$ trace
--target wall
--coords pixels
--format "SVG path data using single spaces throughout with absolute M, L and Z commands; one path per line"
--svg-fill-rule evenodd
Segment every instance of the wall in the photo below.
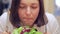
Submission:
M 54 5 L 54 0 L 44 0 L 44 3 L 45 11 L 49 11 L 48 12 L 53 14 L 55 9 L 55 5 L 54 7 L 55 3 Z

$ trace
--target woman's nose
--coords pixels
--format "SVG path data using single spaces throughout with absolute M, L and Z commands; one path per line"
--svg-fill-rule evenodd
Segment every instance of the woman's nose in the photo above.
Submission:
M 27 15 L 31 15 L 31 12 L 30 7 L 28 7 L 26 13 Z

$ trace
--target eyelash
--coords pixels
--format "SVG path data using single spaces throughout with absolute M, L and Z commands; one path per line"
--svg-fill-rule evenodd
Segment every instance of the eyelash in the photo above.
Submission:
M 25 9 L 27 8 L 25 6 L 21 7 L 21 6 L 18 8 Z M 37 7 L 32 6 L 34 7 L 31 6 L 32 9 L 36 9 Z
M 36 9 L 38 7 L 32 7 L 30 8 Z
M 25 6 L 23 7 L 20 6 L 19 8 L 23 9 L 26 8 Z

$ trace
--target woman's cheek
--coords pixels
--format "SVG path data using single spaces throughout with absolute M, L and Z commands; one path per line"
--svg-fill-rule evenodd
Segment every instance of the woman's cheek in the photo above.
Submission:
M 23 16 L 24 12 L 20 10 L 18 12 L 19 18 L 22 18 L 24 15 Z
M 38 16 L 39 12 L 39 10 L 35 10 L 35 11 L 33 14 L 35 20 Z

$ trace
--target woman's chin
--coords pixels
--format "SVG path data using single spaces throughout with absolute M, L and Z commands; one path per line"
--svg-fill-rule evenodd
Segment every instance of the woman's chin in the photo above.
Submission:
M 26 21 L 25 26 L 32 26 L 34 24 L 32 23 L 27 23 Z

